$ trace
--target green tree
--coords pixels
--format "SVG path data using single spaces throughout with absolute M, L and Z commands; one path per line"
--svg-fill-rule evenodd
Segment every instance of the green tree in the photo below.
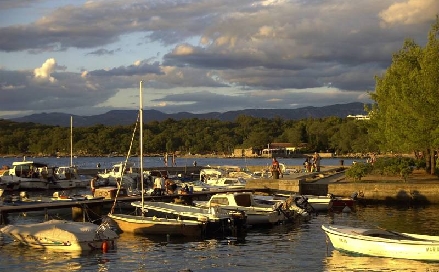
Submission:
M 376 87 L 375 92 L 371 94 L 371 98 L 377 103 L 370 109 L 371 121 L 375 123 L 371 128 L 370 134 L 379 141 L 381 150 L 396 152 L 407 152 L 415 150 L 424 150 L 427 155 L 427 171 L 434 173 L 434 163 L 434 152 L 437 148 L 437 126 L 439 117 L 437 113 L 437 108 L 439 104 L 439 44 L 438 40 L 439 20 L 437 15 L 436 23 L 432 25 L 425 48 L 420 47 L 411 39 L 406 40 L 401 50 L 393 56 L 391 65 L 381 77 L 376 77 Z

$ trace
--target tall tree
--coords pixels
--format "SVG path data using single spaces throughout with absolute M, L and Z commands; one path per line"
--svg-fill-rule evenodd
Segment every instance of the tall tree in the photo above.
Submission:
M 371 97 L 376 103 L 369 112 L 371 119 L 377 126 L 370 126 L 377 129 L 370 133 L 381 142 L 381 150 L 399 152 L 405 152 L 415 150 L 425 150 L 427 165 L 427 170 L 434 174 L 434 151 L 437 147 L 437 133 L 438 119 L 437 108 L 439 104 L 439 43 L 438 39 L 439 19 L 437 15 L 435 24 L 433 24 L 428 36 L 428 41 L 424 49 L 410 39 L 406 40 L 402 49 L 393 56 L 391 65 L 381 77 L 376 77 L 376 87 L 375 92 L 371 93 Z

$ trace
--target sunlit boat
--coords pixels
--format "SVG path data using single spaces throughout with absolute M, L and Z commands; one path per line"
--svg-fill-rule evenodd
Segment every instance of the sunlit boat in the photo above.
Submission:
M 397 232 L 378 228 L 359 228 L 336 225 L 322 225 L 322 228 L 331 242 L 335 249 L 354 253 L 380 257 L 386 257 L 417 260 L 439 261 L 439 236 L 432 236 Z
M 194 201 L 194 204 L 199 207 L 210 209 L 214 209 L 218 212 L 237 211 L 244 212 L 247 218 L 247 225 L 258 225 L 275 224 L 287 221 L 293 221 L 300 217 L 304 218 L 309 216 L 305 210 L 295 206 L 293 202 L 292 202 L 284 207 L 281 202 L 277 204 L 270 204 L 258 203 L 251 192 L 236 192 L 234 193 L 219 193 L 211 196 L 210 201 Z
M 88 222 L 77 222 L 62 220 L 50 220 L 42 223 L 15 225 L 7 225 L 0 230 L 4 234 L 9 236 L 19 243 L 32 247 L 51 250 L 66 251 L 87 251 L 99 249 L 105 250 L 114 245 L 115 239 L 119 236 L 106 224 L 98 225 Z

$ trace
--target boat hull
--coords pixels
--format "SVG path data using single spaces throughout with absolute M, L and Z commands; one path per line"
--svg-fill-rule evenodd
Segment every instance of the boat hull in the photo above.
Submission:
M 182 236 L 199 237 L 203 236 L 204 230 L 204 223 L 190 220 L 183 220 L 154 217 L 147 217 L 123 214 L 109 214 L 108 216 L 114 221 L 122 232 L 146 235 L 171 235 Z
M 439 236 L 433 236 L 419 235 L 404 233 L 399 233 L 383 230 L 375 230 L 356 228 L 352 228 L 341 226 L 333 226 L 323 225 L 322 228 L 333 245 L 338 250 L 371 256 L 418 260 L 438 261 L 439 257 L 438 253 L 439 249 Z M 397 237 L 391 238 L 383 238 L 384 236 L 391 237 L 392 235 Z M 374 231 L 373 235 L 370 231 Z M 379 235 L 382 237 L 377 237 Z
M 113 231 L 109 229 L 99 229 L 101 227 L 92 223 L 74 222 L 62 220 L 51 220 L 42 223 L 23 225 L 8 225 L 2 228 L 0 231 L 14 239 L 15 241 L 30 247 L 50 250 L 63 251 L 71 251 L 75 252 L 82 251 L 89 251 L 99 249 L 103 249 L 103 245 L 114 246 L 114 242 L 118 235 Z

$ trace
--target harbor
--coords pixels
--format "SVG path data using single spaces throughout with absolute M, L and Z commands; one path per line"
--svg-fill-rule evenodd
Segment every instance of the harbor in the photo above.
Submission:
M 95 269 L 104 268 L 109 271 L 129 271 L 141 269 L 160 271 L 178 271 L 182 270 L 201 271 L 252 271 L 257 268 L 280 270 L 312 269 L 316 271 L 349 271 L 351 267 L 367 269 L 367 262 L 372 257 L 353 257 L 346 253 L 342 254 L 327 244 L 321 225 L 334 223 L 352 226 L 377 226 L 404 231 L 431 233 L 439 229 L 434 223 L 431 230 L 428 226 L 430 214 L 439 208 L 433 204 L 418 206 L 412 202 L 400 201 L 398 206 L 382 205 L 383 201 L 370 205 L 371 196 L 366 189 L 363 198 L 359 198 L 356 209 L 348 213 L 337 211 L 321 211 L 314 214 L 310 220 L 248 228 L 245 235 L 206 239 L 160 235 L 134 235 L 127 233 L 121 233 L 114 248 L 105 253 L 82 254 L 64 253 L 64 262 L 58 261 L 60 254 L 38 250 L 26 251 L 21 247 L 17 248 L 7 237 L 3 237 L 3 245 L 0 251 L 0 255 L 11 259 L 12 265 L 23 269 L 33 264 L 42 256 L 47 260 L 43 263 L 50 268 L 57 270 L 67 261 L 71 270 Z M 264 195 L 271 195 L 275 193 L 295 193 L 318 195 L 329 193 L 339 196 L 350 196 L 353 191 L 363 189 L 371 184 L 346 182 L 344 170 L 350 165 L 340 166 L 337 160 L 328 161 L 318 173 L 292 172 L 278 179 L 266 178 L 248 180 L 244 189 L 227 190 L 230 194 L 245 192 Z M 46 220 L 54 217 L 50 210 L 63 209 L 68 210 L 67 219 L 76 221 L 99 220 L 106 216 L 114 203 L 114 191 L 108 191 L 108 197 L 104 194 L 105 186 L 98 192 L 102 199 L 76 201 L 15 207 L 0 207 L 2 218 L 13 224 Z M 179 200 L 190 203 L 194 201 L 209 199 L 213 192 L 193 192 L 189 194 L 180 194 L 157 196 L 145 195 L 145 201 L 155 203 L 165 202 L 169 203 Z M 196 167 L 192 166 L 173 168 L 160 166 L 148 167 L 147 171 L 165 169 L 170 173 L 197 176 L 198 171 L 206 166 L 201 163 Z M 141 199 L 141 195 L 123 193 L 116 200 L 116 210 L 126 209 L 126 205 Z M 390 195 L 397 194 L 402 186 L 409 186 L 414 183 L 395 182 L 391 188 L 389 182 L 382 185 L 392 189 L 386 192 Z M 429 269 L 439 269 L 435 264 L 427 264 L 406 260 L 402 260 L 409 270 L 420 265 Z M 260 164 L 246 167 L 257 171 L 266 168 L 265 161 L 255 159 L 244 162 L 248 164 Z M 87 172 L 80 173 L 93 175 L 102 170 L 95 167 L 85 168 Z M 230 165 L 230 160 L 218 159 L 211 165 Z M 296 160 L 287 167 L 294 170 L 301 162 Z M 138 258 L 145 254 L 149 255 L 142 264 L 138 264 Z M 20 255 L 25 258 L 24 262 L 17 261 Z M 272 253 L 276 253 L 276 260 L 271 259 Z M 342 193 L 333 188 L 344 188 Z M 386 267 L 392 267 L 392 263 L 386 262 Z M 38 216 L 31 214 L 35 211 L 40 212 Z M 4 263 L 1 268 L 11 268 Z M 420 228 L 414 222 L 421 223 Z M 111 166 L 113 162 L 104 164 Z M 404 221 L 404 225 L 397 224 Z

